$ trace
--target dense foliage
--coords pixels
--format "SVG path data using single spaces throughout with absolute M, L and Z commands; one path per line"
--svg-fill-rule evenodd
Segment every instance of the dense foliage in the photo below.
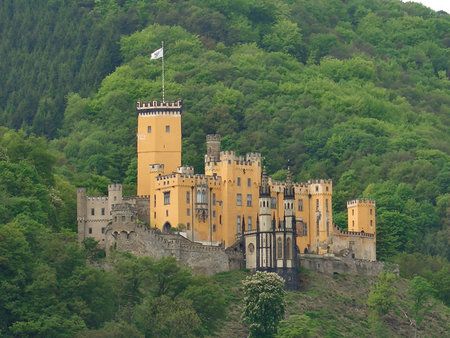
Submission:
M 4 2 L 2 30 L 8 33 L 2 41 L 2 53 L 10 63 L 0 62 L 6 78 L 3 92 L 4 121 L 15 127 L 28 123 L 34 131 L 58 136 L 51 145 L 65 156 L 69 163 L 58 169 L 73 176 L 93 173 L 89 188 L 102 191 L 111 180 L 124 182 L 128 193 L 134 192 L 136 170 L 134 133 L 136 122 L 133 106 L 137 99 L 154 99 L 160 96 L 160 60 L 149 61 L 148 54 L 166 42 L 167 98 L 183 98 L 186 110 L 183 120 L 183 161 L 202 171 L 204 138 L 207 133 L 217 132 L 223 135 L 223 147 L 241 152 L 258 151 L 262 153 L 269 171 L 283 179 L 287 158 L 292 162 L 298 181 L 321 177 L 333 179 L 335 222 L 345 228 L 345 200 L 363 196 L 377 199 L 379 257 L 385 259 L 399 252 L 420 252 L 449 258 L 450 158 L 449 136 L 450 86 L 449 76 L 450 17 L 416 4 L 393 1 L 237 1 L 150 2 L 143 0 L 116 1 L 115 0 L 73 2 L 55 1 L 30 6 L 20 2 Z M 36 35 L 22 33 L 30 29 L 28 17 L 33 10 L 48 14 L 35 16 L 39 29 L 33 30 Z M 96 93 L 86 97 L 104 75 L 121 63 L 117 69 L 104 79 Z M 39 77 L 31 81 L 21 80 L 17 75 L 16 69 Z M 19 32 L 10 28 L 9 20 L 25 22 Z M 144 30 L 121 37 L 149 24 Z M 65 108 L 62 100 L 69 91 Z M 61 46 L 57 53 L 52 52 L 56 45 Z M 63 34 L 66 44 L 58 43 Z M 53 81 L 58 74 L 62 82 Z M 69 177 L 73 184 L 78 178 Z
M 222 147 L 240 152 L 260 151 L 271 174 L 282 180 L 288 158 L 299 181 L 315 178 L 332 178 L 334 183 L 333 207 L 336 224 L 346 227 L 346 200 L 358 197 L 374 198 L 377 203 L 377 238 L 378 258 L 398 261 L 405 278 L 424 277 L 444 302 L 449 303 L 450 208 L 450 16 L 427 9 L 421 5 L 393 0 L 247 0 L 203 1 L 93 0 L 1 1 L 0 5 L 0 124 L 0 174 L 0 334 L 42 336 L 69 335 L 86 327 L 94 337 L 127 331 L 127 336 L 177 335 L 180 330 L 199 336 L 213 331 L 215 321 L 205 320 L 208 314 L 220 315 L 207 307 L 209 296 L 219 300 L 215 286 L 179 270 L 180 290 L 161 293 L 142 287 L 125 299 L 117 293 L 115 300 L 83 298 L 82 292 L 92 296 L 97 288 L 111 287 L 118 291 L 122 283 L 137 283 L 152 276 L 134 275 L 142 264 L 158 272 L 157 263 L 119 257 L 111 272 L 97 271 L 85 262 L 98 257 L 91 242 L 81 249 L 72 241 L 75 228 L 75 186 L 86 186 L 90 194 L 105 193 L 108 182 L 124 182 L 127 195 L 135 193 L 136 165 L 134 101 L 160 98 L 161 62 L 147 57 L 165 41 L 167 98 L 184 100 L 183 133 L 183 162 L 202 171 L 205 134 L 218 132 L 223 136 Z M 172 314 L 148 322 L 157 307 Z M 286 332 L 303 329 L 304 325 L 285 323 Z M 200 285 L 210 291 L 203 293 L 191 286 Z M 180 316 L 192 318 L 190 322 L 179 321 Z
M 244 303 L 242 315 L 243 321 L 248 325 L 251 338 L 262 337 L 273 337 L 277 331 L 278 325 L 285 315 L 285 302 L 284 279 L 272 272 L 258 272 L 248 277 L 243 281 Z
M 8 337 L 70 337 L 80 331 L 80 336 L 111 336 L 114 331 L 129 332 L 127 336 L 170 337 L 180 336 L 197 337 L 210 334 L 224 314 L 225 300 L 222 289 L 210 279 L 192 276 L 190 272 L 178 266 L 173 258 L 154 262 L 147 258 L 137 258 L 133 256 L 117 256 L 106 271 L 87 263 L 91 251 L 79 246 L 72 233 L 53 233 L 38 223 L 25 217 L 0 227 L 0 335 Z

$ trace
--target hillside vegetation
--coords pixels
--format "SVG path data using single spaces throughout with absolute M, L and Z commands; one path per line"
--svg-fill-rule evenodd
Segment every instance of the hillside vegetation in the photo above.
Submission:
M 337 275 L 330 276 L 302 269 L 302 286 L 300 292 L 288 292 L 286 296 L 286 320 L 280 323 L 278 338 L 311 337 L 410 337 L 414 336 L 414 328 L 410 324 L 410 320 L 403 314 L 405 313 L 410 317 L 412 313 L 413 300 L 409 294 L 410 282 L 401 278 L 395 279 L 392 289 L 392 296 L 396 304 L 381 320 L 375 323 L 371 322 L 371 310 L 367 304 L 369 295 L 378 281 L 375 277 Z M 245 275 L 241 273 L 232 272 L 217 275 L 216 278 L 224 288 L 232 304 L 229 308 L 228 317 L 216 334 L 217 337 L 247 337 L 249 331 L 241 323 L 240 319 L 242 308 L 242 289 L 240 282 Z M 432 304 L 425 304 L 428 310 L 418 331 L 418 336 L 425 337 L 443 337 L 448 336 L 450 315 L 449 309 L 441 303 L 431 299 Z
M 199 320 L 195 335 L 209 335 L 216 328 L 205 328 L 194 296 L 161 300 L 150 289 L 135 297 L 126 316 L 119 303 L 109 304 L 100 292 L 83 294 L 86 287 L 104 289 L 131 275 L 119 268 L 114 276 L 85 264 L 99 255 L 93 242 L 79 248 L 74 239 L 76 206 L 75 187 L 86 186 L 89 194 L 105 194 L 108 183 L 123 182 L 127 195 L 136 193 L 135 101 L 161 98 L 161 62 L 149 59 L 149 54 L 166 42 L 166 99 L 183 99 L 183 162 L 202 172 L 205 135 L 220 132 L 224 149 L 262 152 L 267 169 L 274 178 L 284 179 L 289 158 L 297 182 L 315 178 L 333 178 L 333 206 L 335 223 L 346 227 L 346 200 L 358 197 L 374 198 L 377 203 L 377 247 L 379 259 L 398 261 L 405 279 L 420 275 L 432 283 L 436 297 L 448 305 L 450 298 L 450 47 L 450 15 L 432 11 L 420 5 L 393 0 L 237 0 L 213 1 L 81 0 L 5 1 L 0 2 L 0 215 L 0 336 L 67 336 L 83 330 L 100 330 L 107 323 L 108 330 L 135 332 L 139 314 L 145 316 L 155 297 L 166 310 L 191 301 Z M 328 314 L 306 314 L 313 323 Z M 438 325 L 430 335 L 440 335 Z M 73 286 L 80 279 L 88 284 Z M 359 327 L 354 334 L 368 332 Z M 150 328 L 137 327 L 142 333 Z M 346 335 L 337 325 L 336 332 Z M 112 325 L 115 317 L 121 323 Z M 236 319 L 224 326 L 236 324 Z

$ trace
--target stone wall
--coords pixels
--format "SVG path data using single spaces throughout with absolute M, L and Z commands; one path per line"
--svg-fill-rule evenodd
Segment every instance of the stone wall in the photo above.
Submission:
M 138 256 L 148 256 L 158 259 L 171 256 L 176 258 L 180 263 L 189 267 L 196 273 L 208 275 L 239 268 L 243 259 L 241 250 L 226 250 L 221 246 L 208 246 L 193 242 L 179 235 L 173 234 L 164 234 L 154 229 L 149 229 L 144 225 L 136 224 L 134 227 L 128 227 L 116 228 L 109 226 L 106 231 L 106 246 L 107 254 L 112 250 L 125 251 L 130 252 Z
M 384 262 L 369 261 L 354 259 L 347 257 L 342 257 L 306 254 L 301 254 L 299 258 L 300 266 L 301 267 L 318 272 L 331 275 L 336 274 L 364 275 L 369 276 L 376 276 L 384 270 Z M 398 274 L 398 271 L 392 271 Z
M 329 240 L 330 244 L 331 252 L 332 253 L 338 256 L 348 256 L 359 260 L 376 261 L 376 236 L 373 234 L 361 232 L 342 231 L 335 226 L 333 233 Z

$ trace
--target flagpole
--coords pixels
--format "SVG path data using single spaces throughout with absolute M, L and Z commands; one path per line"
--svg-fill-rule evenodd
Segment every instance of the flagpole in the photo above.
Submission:
M 162 98 L 163 104 L 165 101 L 165 72 L 164 67 L 165 69 L 164 60 L 164 41 L 162 41 L 162 49 L 163 53 L 162 58 Z

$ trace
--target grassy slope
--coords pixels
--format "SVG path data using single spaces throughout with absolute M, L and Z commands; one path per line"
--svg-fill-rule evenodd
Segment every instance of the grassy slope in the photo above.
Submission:
M 368 322 L 368 309 L 366 302 L 370 288 L 376 282 L 376 278 L 371 277 L 342 275 L 334 276 L 325 275 L 306 270 L 302 274 L 302 289 L 298 292 L 288 292 L 286 299 L 287 303 L 287 318 L 294 314 L 305 314 L 309 316 L 316 327 L 314 336 L 323 337 L 365 337 L 374 336 Z M 240 320 L 242 292 L 240 286 L 240 281 L 247 275 L 242 270 L 228 273 L 218 274 L 215 278 L 225 287 L 229 301 L 228 317 L 217 333 L 217 337 L 246 337 L 248 333 Z M 449 335 L 450 329 L 450 310 L 437 300 L 430 313 L 424 320 L 418 336 L 423 337 L 444 337 Z M 414 336 L 413 329 L 409 326 L 409 322 L 400 311 L 394 311 L 384 318 L 385 328 L 385 335 L 391 337 L 407 337 Z M 395 286 L 399 300 L 398 307 L 406 309 L 406 295 L 408 287 L 408 280 L 399 279 Z

